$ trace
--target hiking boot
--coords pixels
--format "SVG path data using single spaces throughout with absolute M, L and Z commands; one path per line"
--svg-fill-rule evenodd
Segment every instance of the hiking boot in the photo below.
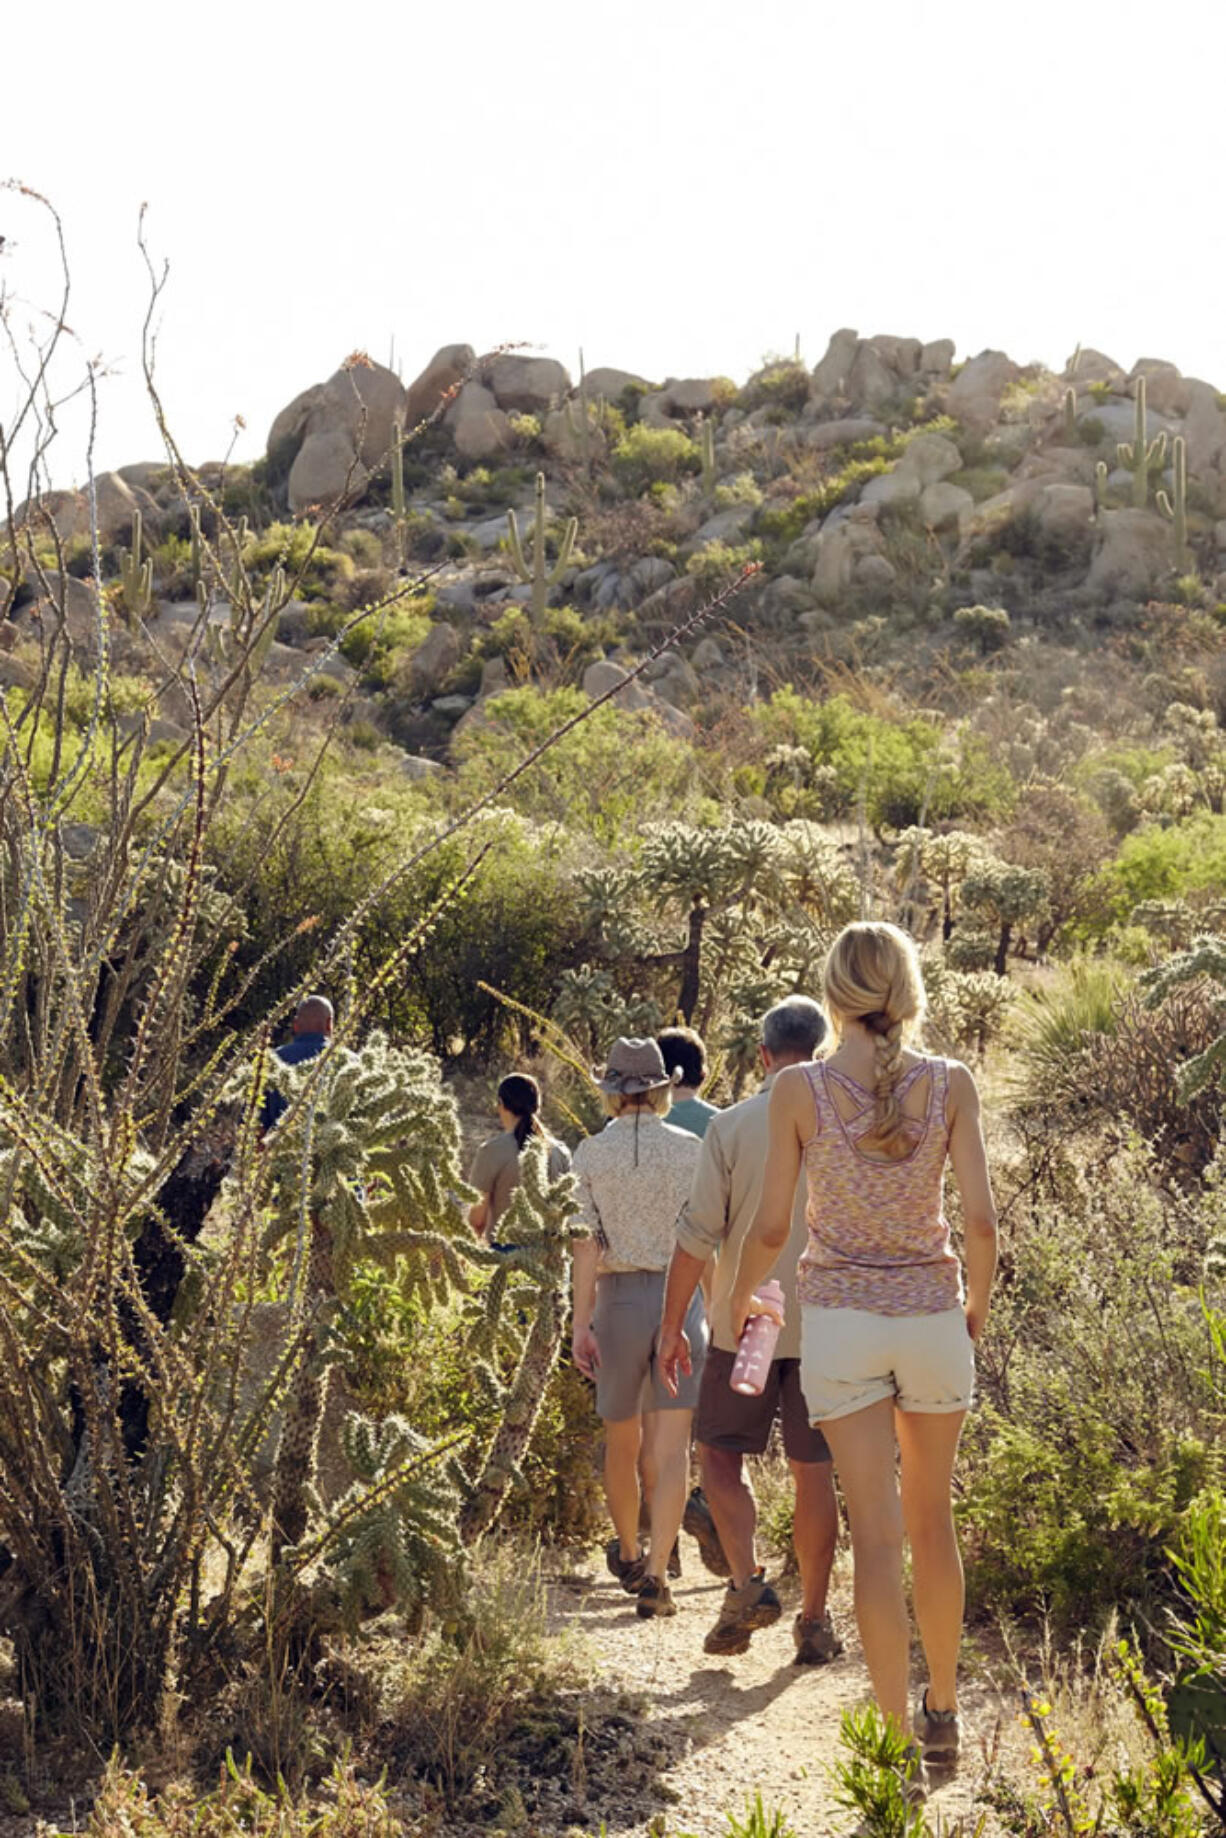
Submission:
M 923 1760 L 938 1767 L 952 1768 L 957 1761 L 960 1745 L 960 1719 L 957 1710 L 934 1711 L 927 1706 L 927 1689 L 925 1689 L 914 1713 L 913 1730 L 921 1745 Z
M 698 1544 L 702 1562 L 711 1574 L 724 1578 L 731 1576 L 731 1567 L 726 1556 L 709 1506 L 701 1487 L 695 1487 L 688 1496 L 681 1526 Z
M 836 1659 L 844 1650 L 844 1644 L 835 1632 L 829 1612 L 820 1617 L 807 1620 L 798 1613 L 793 1624 L 793 1638 L 796 1650 L 794 1664 L 799 1665 L 824 1665 Z
M 712 1655 L 734 1655 L 747 1652 L 753 1631 L 771 1625 L 780 1618 L 781 1606 L 777 1594 L 765 1580 L 764 1573 L 760 1568 L 739 1591 L 730 1584 L 726 1591 L 717 1622 L 704 1639 L 703 1651 Z
M 651 1576 L 645 1576 L 637 1592 L 636 1615 L 640 1618 L 664 1618 L 677 1615 L 677 1607 L 665 1580 Z
M 666 1570 L 669 1579 L 678 1579 L 682 1574 L 682 1565 L 679 1547 L 679 1542 L 675 1541 L 667 1563 Z
M 622 1558 L 620 1551 L 620 1541 L 615 1537 L 605 1545 L 606 1564 L 610 1573 L 627 1593 L 637 1594 L 646 1576 L 646 1557 L 643 1553 L 632 1559 Z
M 901 1783 L 904 1797 L 909 1806 L 922 1804 L 927 1798 L 927 1780 L 924 1757 L 919 1741 L 910 1740 L 907 1745 L 907 1760 L 912 1761 L 913 1765 L 908 1772 L 904 1762 L 904 1769 L 901 1773 Z

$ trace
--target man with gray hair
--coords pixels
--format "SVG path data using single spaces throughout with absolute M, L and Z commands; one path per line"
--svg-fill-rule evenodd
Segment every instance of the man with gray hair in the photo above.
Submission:
M 785 1294 L 785 1320 L 762 1395 L 750 1398 L 731 1391 L 730 1376 L 736 1349 L 728 1306 L 741 1246 L 754 1214 L 769 1143 L 768 1104 L 773 1077 L 783 1067 L 810 1061 L 827 1030 L 820 1006 L 805 996 L 792 996 L 764 1016 L 760 1052 L 766 1079 L 757 1094 L 713 1116 L 707 1129 L 687 1205 L 680 1216 L 666 1284 L 657 1360 L 667 1384 L 690 1369 L 690 1351 L 683 1325 L 690 1298 L 710 1257 L 716 1259 L 709 1301 L 711 1333 L 695 1421 L 695 1439 L 700 1447 L 704 1491 L 732 1572 L 718 1621 L 703 1641 L 706 1653 L 728 1655 L 746 1652 L 753 1631 L 778 1621 L 782 1604 L 755 1559 L 756 1501 L 744 1473 L 744 1455 L 764 1452 L 777 1415 L 795 1487 L 793 1539 L 801 1576 L 802 1603 L 793 1627 L 797 1664 L 826 1664 L 843 1650 L 825 1605 L 837 1538 L 838 1514 L 829 1449 L 819 1427 L 811 1426 L 800 1383 L 800 1315 L 795 1273 L 806 1239 L 804 1172 L 798 1181 L 789 1240 L 773 1271 Z

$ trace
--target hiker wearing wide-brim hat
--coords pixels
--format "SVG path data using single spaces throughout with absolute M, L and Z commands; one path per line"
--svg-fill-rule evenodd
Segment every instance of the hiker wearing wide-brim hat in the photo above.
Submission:
M 637 1599 L 639 1616 L 672 1615 L 675 1611 L 664 1571 L 680 1530 L 688 1476 L 688 1445 L 707 1333 L 703 1300 L 696 1294 L 685 1329 L 699 1350 L 690 1380 L 673 1396 L 658 1371 L 656 1355 L 665 1277 L 680 1212 L 688 1197 L 699 1150 L 699 1139 L 666 1123 L 673 1084 L 655 1040 L 621 1037 L 592 1074 L 611 1121 L 578 1146 L 573 1159 L 580 1203 L 573 1263 L 575 1364 L 596 1383 L 598 1412 L 605 1423 L 605 1488 L 616 1533 L 606 1552 L 609 1569 Z M 640 1453 L 652 1483 L 650 1548 L 639 1551 Z
M 593 1067 L 592 1076 L 599 1090 L 610 1094 L 637 1095 L 671 1086 L 678 1080 L 666 1070 L 660 1048 L 655 1040 L 632 1037 L 619 1037 L 610 1049 L 604 1069 Z

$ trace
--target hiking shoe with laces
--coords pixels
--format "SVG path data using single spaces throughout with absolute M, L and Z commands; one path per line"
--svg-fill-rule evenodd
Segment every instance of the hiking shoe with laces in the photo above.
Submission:
M 698 1544 L 702 1563 L 711 1574 L 724 1578 L 731 1576 L 731 1568 L 725 1553 L 709 1506 L 701 1487 L 694 1487 L 687 1500 L 681 1526 Z
M 926 1800 L 928 1787 L 924 1755 L 919 1742 L 911 1739 L 907 1745 L 907 1757 L 914 1760 L 914 1765 L 909 1772 L 901 1771 L 901 1783 L 904 1797 L 909 1805 L 921 1804 Z
M 777 1594 L 765 1580 L 764 1573 L 760 1568 L 739 1591 L 730 1583 L 726 1591 L 717 1622 L 704 1638 L 703 1651 L 712 1655 L 734 1655 L 747 1652 L 753 1631 L 771 1625 L 780 1618 L 781 1606 Z
M 666 1582 L 662 1579 L 648 1575 L 643 1580 L 637 1592 L 636 1615 L 640 1618 L 664 1618 L 676 1615 L 677 1607 Z
M 798 1613 L 793 1624 L 793 1639 L 796 1650 L 794 1664 L 815 1666 L 828 1664 L 844 1652 L 844 1644 L 835 1631 L 829 1612 L 819 1617 L 807 1619 Z
M 619 1539 L 615 1537 L 605 1545 L 606 1564 L 610 1573 L 628 1593 L 637 1594 L 646 1576 L 646 1557 L 643 1553 L 632 1559 L 626 1559 L 621 1556 Z
M 950 1768 L 956 1763 L 960 1746 L 960 1719 L 957 1710 L 934 1711 L 928 1707 L 926 1688 L 914 1712 L 913 1730 L 921 1745 L 923 1760 L 936 1766 Z

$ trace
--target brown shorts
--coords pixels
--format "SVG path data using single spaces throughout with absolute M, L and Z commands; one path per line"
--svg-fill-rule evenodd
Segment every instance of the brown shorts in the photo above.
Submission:
M 830 1461 L 830 1451 L 820 1427 L 811 1424 L 800 1381 L 800 1360 L 794 1357 L 773 1360 L 763 1392 L 754 1398 L 733 1391 L 729 1383 L 735 1355 L 712 1346 L 707 1350 L 693 1435 L 699 1444 L 748 1455 L 764 1453 L 776 1415 L 780 1418 L 784 1450 L 789 1460 L 809 1464 Z

